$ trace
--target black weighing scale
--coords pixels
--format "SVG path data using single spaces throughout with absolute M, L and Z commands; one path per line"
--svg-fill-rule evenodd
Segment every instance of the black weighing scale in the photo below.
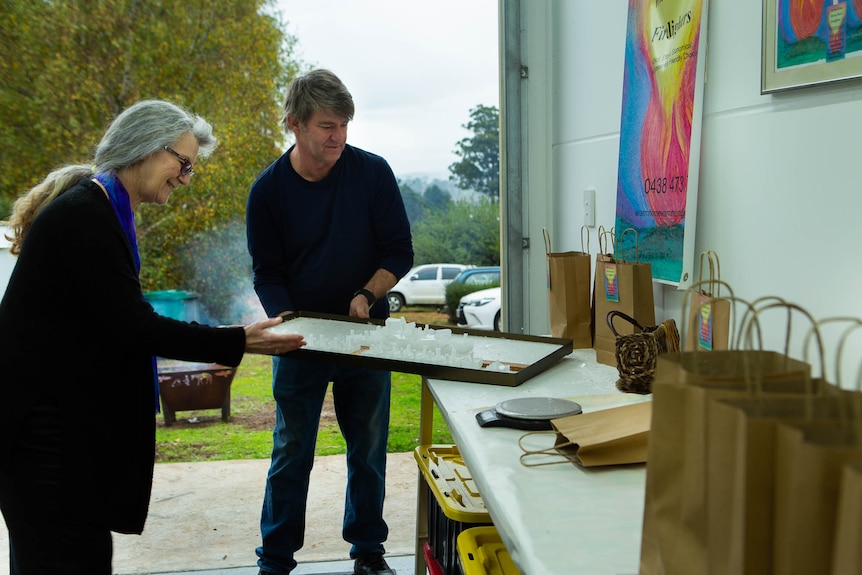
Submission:
M 498 404 L 494 408 L 482 411 L 476 414 L 477 423 L 482 427 L 506 427 L 530 431 L 539 430 L 553 430 L 550 420 L 582 413 L 581 405 L 573 401 L 557 398 L 535 397 L 527 397 L 504 401 Z

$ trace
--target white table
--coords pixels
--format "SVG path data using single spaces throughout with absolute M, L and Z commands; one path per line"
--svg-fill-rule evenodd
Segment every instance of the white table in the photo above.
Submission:
M 550 369 L 516 387 L 423 379 L 420 443 L 430 444 L 433 404 L 437 406 L 447 424 L 509 554 L 524 575 L 636 574 L 638 569 L 644 500 L 645 468 L 644 464 L 585 469 L 571 463 L 534 467 L 522 466 L 518 441 L 525 432 L 516 429 L 479 427 L 475 414 L 505 400 L 529 396 L 566 398 L 578 401 L 585 413 L 647 399 L 652 397 L 620 393 L 615 387 L 616 368 L 596 363 L 593 349 L 575 351 Z M 420 472 L 417 522 L 416 575 L 426 573 L 422 547 L 427 539 L 427 488 Z M 554 434 L 526 437 L 529 448 L 553 447 Z

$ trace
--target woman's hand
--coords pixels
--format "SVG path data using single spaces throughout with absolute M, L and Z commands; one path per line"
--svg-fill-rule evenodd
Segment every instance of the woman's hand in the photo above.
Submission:
M 307 345 L 303 336 L 298 334 L 279 334 L 267 329 L 280 324 L 283 320 L 279 318 L 271 318 L 250 324 L 244 327 L 246 338 L 245 352 L 257 354 L 278 355 L 293 351 Z

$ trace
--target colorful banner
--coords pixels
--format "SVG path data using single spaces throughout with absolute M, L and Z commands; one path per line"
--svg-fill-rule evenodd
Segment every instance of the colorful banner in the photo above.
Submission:
M 627 28 L 615 229 L 617 257 L 651 263 L 654 280 L 687 286 L 693 277 L 694 249 L 694 229 L 699 168 L 701 111 L 706 35 L 707 0 L 629 0 Z M 622 234 L 628 228 L 636 229 L 638 246 L 634 246 L 635 234 Z

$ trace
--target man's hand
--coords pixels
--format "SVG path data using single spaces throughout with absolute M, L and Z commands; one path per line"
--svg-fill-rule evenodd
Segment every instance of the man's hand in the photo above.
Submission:
M 370 308 L 367 297 L 361 293 L 357 293 L 350 302 L 349 312 L 349 316 L 365 319 L 370 318 Z

